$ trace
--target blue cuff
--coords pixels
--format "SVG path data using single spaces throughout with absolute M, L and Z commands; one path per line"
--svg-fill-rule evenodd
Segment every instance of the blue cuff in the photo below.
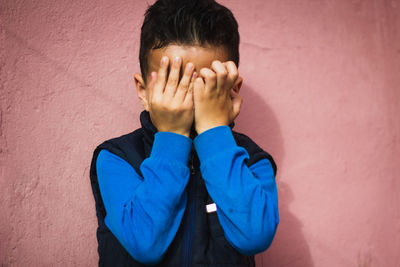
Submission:
M 186 165 L 188 162 L 189 157 L 192 146 L 192 140 L 188 137 L 176 133 L 168 132 L 156 132 L 155 137 L 150 157 L 155 157 L 167 159 L 174 160 L 178 161 Z
M 228 148 L 236 147 L 237 145 L 235 140 L 233 136 L 231 128 L 228 126 L 218 126 L 207 130 L 203 132 L 194 138 L 193 143 L 194 141 L 194 146 L 199 157 L 200 161 L 206 160 L 210 155 L 214 155 Z

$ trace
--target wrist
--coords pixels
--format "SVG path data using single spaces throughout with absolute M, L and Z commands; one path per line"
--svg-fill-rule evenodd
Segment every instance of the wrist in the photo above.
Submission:
M 156 127 L 158 132 L 168 132 L 182 135 L 188 137 L 189 137 L 190 133 L 190 131 L 186 130 L 176 129 L 172 129 L 169 127 Z
M 190 134 L 190 132 L 186 132 L 185 130 L 185 132 L 175 131 L 173 133 L 179 134 L 189 138 Z
M 185 137 L 189 137 L 190 136 L 190 132 L 183 131 L 171 130 L 163 130 L 161 131 L 161 130 L 157 132 L 166 132 L 173 133 L 185 136 Z
M 209 123 L 205 125 L 200 125 L 198 126 L 196 125 L 195 129 L 198 134 L 200 134 L 210 129 L 220 126 L 229 126 L 229 123 L 216 122 L 214 123 Z

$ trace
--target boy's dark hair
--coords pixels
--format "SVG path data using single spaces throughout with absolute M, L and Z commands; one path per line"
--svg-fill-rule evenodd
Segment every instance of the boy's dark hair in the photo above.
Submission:
M 139 59 L 141 72 L 145 80 L 149 68 L 148 61 L 148 54 L 151 49 L 156 49 L 165 47 L 171 44 L 186 45 L 198 45 L 202 46 L 207 45 L 222 46 L 226 48 L 229 57 L 238 67 L 239 61 L 239 45 L 240 39 L 238 29 L 238 24 L 231 11 L 213 0 L 158 0 L 147 9 L 141 30 Z

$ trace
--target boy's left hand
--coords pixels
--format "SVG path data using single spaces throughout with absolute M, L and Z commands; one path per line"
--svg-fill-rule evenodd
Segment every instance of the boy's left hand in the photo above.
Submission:
M 239 113 L 242 102 L 242 97 L 233 89 L 235 86 L 239 89 L 238 81 L 239 77 L 237 68 L 234 62 L 230 61 L 223 63 L 217 60 L 212 63 L 211 68 L 201 68 L 199 75 L 200 77 L 195 80 L 194 85 L 194 90 L 195 128 L 198 134 L 217 126 L 228 125 L 236 118 Z

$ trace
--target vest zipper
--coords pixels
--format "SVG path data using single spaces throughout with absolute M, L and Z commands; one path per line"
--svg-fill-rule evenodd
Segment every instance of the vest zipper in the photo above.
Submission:
M 183 245 L 184 250 L 183 257 L 182 266 L 191 266 L 192 247 L 194 227 L 195 207 L 195 194 L 196 182 L 194 176 L 196 172 L 194 165 L 194 153 L 192 151 L 189 165 L 190 171 L 190 177 L 191 181 L 189 182 L 188 195 L 188 205 L 187 216 L 185 221 L 184 242 L 184 247 Z

